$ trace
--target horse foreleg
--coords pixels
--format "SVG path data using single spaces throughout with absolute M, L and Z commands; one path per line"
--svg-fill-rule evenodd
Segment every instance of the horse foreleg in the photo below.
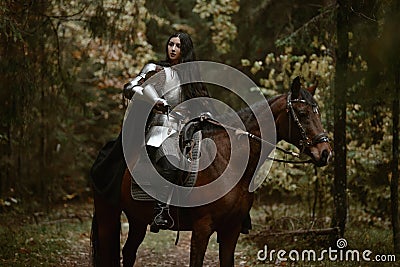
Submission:
M 208 245 L 209 239 L 213 231 L 212 231 L 210 227 L 204 226 L 200 227 L 194 227 L 194 229 L 192 232 L 191 242 L 190 259 L 190 267 L 199 267 L 203 266 L 203 262 L 206 250 Z
M 134 265 L 138 248 L 142 242 L 146 234 L 147 225 L 146 223 L 138 224 L 134 224 L 130 222 L 129 225 L 129 231 L 127 239 L 123 248 L 122 255 L 123 253 L 123 266 L 126 267 L 131 267 Z
M 240 234 L 240 230 L 241 226 L 239 225 L 233 228 L 224 229 L 217 231 L 218 238 L 219 242 L 219 253 L 220 267 L 233 267 L 234 265 L 234 253 L 238 238 Z

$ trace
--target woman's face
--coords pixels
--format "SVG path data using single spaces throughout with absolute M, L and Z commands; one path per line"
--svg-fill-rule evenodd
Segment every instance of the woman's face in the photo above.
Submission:
M 181 47 L 180 39 L 177 37 L 173 37 L 169 40 L 168 45 L 168 57 L 172 65 L 177 64 L 179 63 L 181 56 L 181 51 L 180 47 Z

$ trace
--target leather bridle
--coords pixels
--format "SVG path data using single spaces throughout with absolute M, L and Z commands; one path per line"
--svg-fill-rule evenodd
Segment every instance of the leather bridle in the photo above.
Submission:
M 307 134 L 298 117 L 293 107 L 293 103 L 302 103 L 311 106 L 314 113 L 317 114 L 319 113 L 319 109 L 317 103 L 311 103 L 303 99 L 291 99 L 291 92 L 287 94 L 286 108 L 289 116 L 289 139 L 291 135 L 291 129 L 290 124 L 291 122 L 290 117 L 291 117 L 299 129 L 301 134 L 301 139 L 299 144 L 300 146 L 300 152 L 304 152 L 305 148 L 313 146 L 320 143 L 328 142 L 330 141 L 326 132 L 325 131 L 317 134 L 311 138 Z

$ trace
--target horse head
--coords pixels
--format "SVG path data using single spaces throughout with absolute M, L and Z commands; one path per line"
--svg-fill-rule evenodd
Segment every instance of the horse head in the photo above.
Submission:
M 277 98 L 270 104 L 275 120 L 277 132 L 277 139 L 286 141 L 293 144 L 300 149 L 301 152 L 309 155 L 316 166 L 323 166 L 327 165 L 332 155 L 332 151 L 327 134 L 324 130 L 321 122 L 321 118 L 318 105 L 314 97 L 315 92 L 317 85 L 305 89 L 301 88 L 300 78 L 298 77 L 293 80 L 290 92 Z

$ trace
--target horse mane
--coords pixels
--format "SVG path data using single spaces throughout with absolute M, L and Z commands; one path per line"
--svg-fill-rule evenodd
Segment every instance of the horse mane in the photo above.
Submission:
M 238 116 L 246 127 L 247 131 L 254 123 L 258 123 L 255 117 L 253 110 L 259 110 L 259 109 L 262 105 L 266 105 L 264 101 L 260 101 L 248 106 L 247 106 L 243 108 L 238 111 L 232 111 L 222 114 L 219 115 L 214 118 L 216 121 L 223 122 L 230 122 L 234 121 Z M 209 124 L 207 124 L 202 130 L 207 132 L 208 133 L 212 133 L 221 130 L 221 128 L 215 125 Z M 240 128 L 239 127 L 241 126 L 236 123 L 234 124 L 229 124 L 229 126 L 236 127 Z M 275 97 L 274 98 L 280 97 L 280 95 Z

